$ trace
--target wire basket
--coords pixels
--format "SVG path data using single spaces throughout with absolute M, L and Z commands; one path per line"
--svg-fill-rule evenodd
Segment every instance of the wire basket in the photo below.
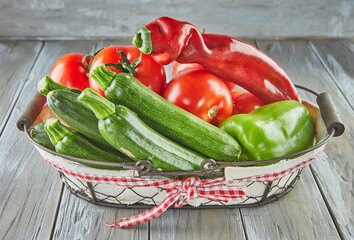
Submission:
M 130 177 L 160 181 L 169 180 L 182 181 L 187 177 L 205 175 L 239 180 L 232 184 L 244 187 L 246 194 L 242 199 L 227 202 L 210 200 L 202 198 L 188 200 L 181 208 L 197 207 L 202 208 L 228 208 L 260 206 L 279 199 L 292 190 L 300 177 L 302 169 L 308 165 L 311 161 L 319 157 L 323 151 L 325 144 L 333 137 L 340 136 L 344 131 L 344 126 L 341 121 L 329 94 L 325 93 L 319 94 L 307 88 L 296 86 L 299 88 L 315 95 L 318 107 L 305 100 L 304 105 L 308 108 L 316 126 L 316 144 L 312 147 L 297 153 L 282 157 L 260 161 L 238 162 L 222 162 L 206 159 L 201 165 L 201 171 L 158 171 L 152 170 L 152 163 L 148 160 L 141 160 L 135 163 L 120 163 L 102 162 L 78 158 L 58 153 L 45 147 L 34 140 L 29 133 L 34 121 L 39 114 L 46 101 L 45 97 L 36 93 L 17 122 L 18 129 L 24 131 L 44 159 L 58 169 L 60 177 L 67 188 L 74 195 L 94 204 L 113 207 L 136 208 L 148 208 L 160 204 L 166 197 L 166 186 L 151 186 L 147 187 L 135 186 L 122 186 L 100 181 L 90 181 L 80 177 L 83 173 L 91 176 Z M 106 166 L 122 166 L 124 170 L 107 170 L 90 168 L 80 163 L 88 163 Z M 275 179 L 267 180 L 257 179 L 256 176 L 270 173 L 284 173 Z M 254 165 L 264 163 L 274 163 L 271 165 L 260 167 Z M 293 167 L 306 162 L 298 168 Z M 284 171 L 289 168 L 294 170 Z

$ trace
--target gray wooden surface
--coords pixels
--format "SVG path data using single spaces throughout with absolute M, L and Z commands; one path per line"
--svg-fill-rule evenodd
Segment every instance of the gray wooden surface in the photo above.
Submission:
M 67 41 L 30 41 L 0 40 L 0 96 L 1 100 L 0 115 L 0 183 L 0 239 L 221 239 L 354 239 L 353 218 L 353 139 L 354 117 L 353 111 L 354 47 L 354 40 L 250 40 L 249 41 L 276 60 L 290 76 L 294 83 L 306 86 L 316 91 L 330 93 L 346 126 L 346 131 L 341 137 L 333 139 L 326 146 L 326 156 L 319 158 L 303 171 L 300 180 L 290 193 L 276 202 L 256 208 L 207 210 L 191 209 L 171 209 L 149 222 L 123 230 L 106 226 L 103 222 L 107 222 L 139 213 L 144 210 L 118 209 L 96 206 L 74 196 L 63 186 L 57 172 L 41 158 L 23 132 L 16 129 L 15 123 L 36 88 L 37 82 L 50 71 L 52 65 L 62 55 L 72 52 L 93 53 L 96 49 L 113 44 L 129 44 L 125 41 L 87 41 L 83 40 Z M 308 94 L 302 93 L 303 97 L 310 98 Z
M 0 0 L 0 38 L 72 39 L 79 38 L 114 38 L 131 37 L 142 25 L 162 16 L 168 16 L 193 23 L 200 29 L 205 28 L 207 32 L 220 33 L 245 38 L 281 38 L 328 37 L 333 38 L 354 37 L 354 0 L 281 0 L 271 1 L 249 0 L 231 0 L 223 1 L 201 0 L 131 0 L 109 1 L 80 0 L 75 1 L 65 0 Z

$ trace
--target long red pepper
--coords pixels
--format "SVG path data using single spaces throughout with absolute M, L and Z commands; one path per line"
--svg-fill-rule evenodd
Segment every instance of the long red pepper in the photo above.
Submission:
M 283 69 L 273 60 L 264 53 L 246 42 L 224 35 L 201 33 L 196 27 L 189 23 L 180 21 L 166 17 L 161 17 L 141 28 L 134 38 L 134 45 L 138 47 L 142 53 L 151 55 L 155 60 L 161 64 L 166 65 L 174 61 L 181 63 L 198 63 L 213 74 L 236 84 L 242 87 L 252 93 L 265 103 L 269 103 L 289 99 L 301 101 L 298 93 L 295 87 Z

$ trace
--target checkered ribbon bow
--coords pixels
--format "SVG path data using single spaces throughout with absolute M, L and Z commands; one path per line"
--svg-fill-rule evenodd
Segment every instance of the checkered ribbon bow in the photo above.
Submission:
M 201 180 L 197 177 L 191 177 L 181 181 L 170 181 L 166 184 L 170 186 L 165 190 L 167 195 L 164 201 L 159 205 L 147 211 L 140 214 L 119 220 L 107 225 L 112 226 L 116 226 L 122 228 L 142 223 L 150 220 L 160 215 L 173 204 L 176 207 L 181 207 L 187 200 L 192 199 L 199 198 L 199 197 L 211 200 L 227 202 L 230 200 L 245 199 L 246 195 L 246 190 L 244 186 L 227 186 L 223 185 L 224 181 L 224 178 L 219 178 L 207 180 Z M 144 186 L 151 186 L 150 183 Z M 157 186 L 153 182 L 152 185 Z

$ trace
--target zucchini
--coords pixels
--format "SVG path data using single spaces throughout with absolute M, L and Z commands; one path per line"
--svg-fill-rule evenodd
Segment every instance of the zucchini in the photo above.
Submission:
M 44 124 L 46 123 L 39 123 L 32 127 L 30 131 L 30 136 L 34 139 L 39 143 L 48 148 L 52 150 L 55 150 L 55 147 L 50 140 L 48 135 L 44 128 Z
M 128 158 L 119 152 L 114 153 L 106 149 L 96 145 L 83 135 L 75 130 L 72 130 L 66 127 L 58 120 L 54 118 L 51 118 L 46 120 L 44 128 L 48 135 L 50 140 L 55 147 L 55 150 L 60 153 L 80 158 L 99 161 L 112 162 L 122 163 L 133 162 Z M 121 167 L 104 166 L 95 164 L 83 163 L 88 166 L 96 168 L 111 169 L 124 169 Z
M 163 136 L 152 129 L 141 120 L 140 120 L 136 114 L 126 107 L 121 105 L 115 105 L 97 93 L 90 89 L 85 89 L 79 97 L 78 100 L 89 105 L 99 120 L 99 129 L 102 135 L 110 144 L 135 161 L 143 159 L 147 159 L 151 161 L 154 168 L 169 171 L 185 171 L 200 170 L 200 166 L 206 157 L 180 145 Z
M 238 159 L 241 149 L 237 141 L 224 131 L 213 125 L 206 122 L 194 115 L 184 110 L 169 102 L 159 95 L 153 92 L 132 76 L 126 73 L 121 73 L 117 74 L 107 69 L 104 65 L 101 65 L 92 71 L 91 76 L 105 93 L 106 98 L 115 104 L 120 104 L 129 108 L 138 114 L 140 118 L 152 128 L 158 132 L 175 141 L 180 144 L 190 148 L 210 158 L 220 161 L 234 161 Z
M 113 149 L 113 148 L 101 135 L 98 129 L 98 121 L 91 109 L 87 105 L 82 103 L 77 100 L 79 94 L 66 90 L 59 90 L 61 89 L 52 91 L 47 94 L 47 103 L 50 109 L 62 120 L 68 125 L 72 128 L 81 133 L 90 139 L 106 147 Z
M 37 87 L 37 91 L 41 94 L 45 96 L 51 91 L 60 89 L 64 90 L 68 90 L 79 94 L 81 93 L 81 90 L 76 88 L 69 88 L 62 84 L 56 82 L 49 77 L 47 76 L 40 80 Z

